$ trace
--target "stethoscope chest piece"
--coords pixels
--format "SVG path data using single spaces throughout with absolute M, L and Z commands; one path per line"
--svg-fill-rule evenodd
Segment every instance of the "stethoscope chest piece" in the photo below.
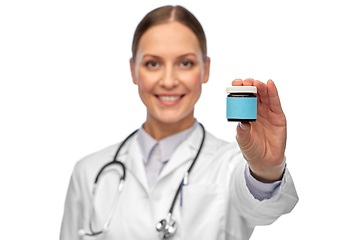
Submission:
M 156 229 L 159 233 L 160 239 L 170 238 L 170 237 L 174 235 L 177 229 L 177 223 L 171 219 L 171 213 L 168 213 L 167 218 L 165 219 L 160 220 L 156 225 Z

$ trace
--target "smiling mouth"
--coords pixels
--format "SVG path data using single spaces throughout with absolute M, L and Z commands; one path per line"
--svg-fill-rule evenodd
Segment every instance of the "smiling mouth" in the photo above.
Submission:
M 184 96 L 185 96 L 185 94 L 183 95 L 172 96 L 168 95 L 154 95 L 158 98 L 163 101 L 166 101 L 171 102 L 176 101 L 180 99 Z

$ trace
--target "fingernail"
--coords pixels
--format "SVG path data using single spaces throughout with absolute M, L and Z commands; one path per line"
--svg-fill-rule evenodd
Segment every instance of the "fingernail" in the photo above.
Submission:
M 240 122 L 239 121 L 238 126 L 243 130 L 245 130 L 245 126 Z

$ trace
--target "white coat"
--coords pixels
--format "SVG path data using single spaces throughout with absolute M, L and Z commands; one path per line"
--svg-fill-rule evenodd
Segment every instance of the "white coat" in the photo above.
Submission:
M 203 148 L 199 157 L 189 176 L 189 184 L 183 188 L 183 202 L 181 207 L 179 198 L 174 209 L 173 218 L 178 224 L 178 230 L 171 239 L 175 239 L 238 240 L 249 239 L 255 226 L 270 224 L 283 214 L 289 213 L 297 203 L 298 197 L 290 173 L 286 170 L 280 186 L 275 194 L 271 199 L 260 201 L 256 200 L 249 191 L 245 183 L 244 172 L 247 163 L 243 158 L 237 143 L 226 143 L 207 132 Z M 136 134 L 126 143 L 118 157 L 127 166 L 126 180 L 121 197 L 109 229 L 105 234 L 94 237 L 78 237 L 78 229 L 84 229 L 89 232 L 89 212 L 92 186 L 97 173 L 104 164 L 112 160 L 118 145 L 114 145 L 86 157 L 78 162 L 75 167 L 71 178 L 66 200 L 60 238 L 64 240 L 87 239 L 107 239 L 111 240 L 130 239 L 159 239 L 155 226 L 158 221 L 166 217 L 178 186 L 197 152 L 202 138 L 202 131 L 199 125 L 187 140 L 180 145 L 162 171 L 157 182 L 151 190 L 148 186 L 143 160 Z M 114 177 L 112 184 L 108 183 L 99 194 L 96 200 L 100 202 L 109 202 L 96 207 L 95 217 L 102 224 L 108 213 L 118 182 Z

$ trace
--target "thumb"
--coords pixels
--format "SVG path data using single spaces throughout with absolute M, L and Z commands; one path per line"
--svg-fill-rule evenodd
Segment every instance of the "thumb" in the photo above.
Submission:
M 250 141 L 250 136 L 251 124 L 248 122 L 239 122 L 237 126 L 237 132 L 236 139 L 242 151 L 244 151 L 247 145 L 249 147 L 248 145 Z

